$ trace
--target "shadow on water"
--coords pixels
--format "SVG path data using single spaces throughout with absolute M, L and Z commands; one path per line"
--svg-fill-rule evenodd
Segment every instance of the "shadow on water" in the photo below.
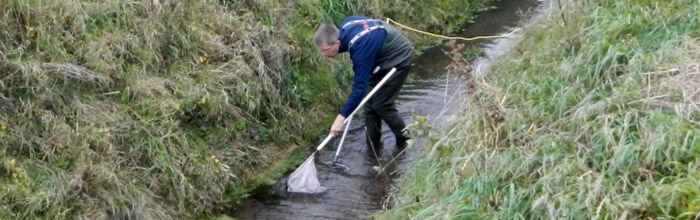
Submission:
M 420 152 L 416 148 L 407 148 L 406 152 L 395 158 L 399 151 L 395 146 L 393 135 L 388 128 L 384 125 L 382 139 L 385 148 L 378 161 L 369 157 L 365 142 L 364 122 L 358 117 L 351 126 L 339 162 L 348 168 L 339 170 L 329 165 L 338 144 L 337 140 L 320 153 L 315 158 L 319 182 L 328 189 L 323 193 L 315 195 L 301 195 L 287 193 L 285 185 L 287 177 L 281 178 L 275 186 L 257 190 L 252 198 L 246 200 L 231 215 L 240 219 L 366 219 L 373 213 L 389 208 L 385 203 L 387 194 L 408 163 Z M 444 69 L 451 61 L 443 54 L 444 47 L 435 47 L 425 50 L 423 54 L 415 59 L 411 73 L 415 78 L 405 85 L 397 101 L 398 109 L 407 124 L 412 123 L 412 115 L 426 115 L 436 125 L 442 124 L 445 116 L 449 116 L 461 100 L 465 99 L 463 84 L 454 76 L 446 75 Z M 540 11 L 544 4 L 539 0 L 502 0 L 493 2 L 494 9 L 482 12 L 473 24 L 466 25 L 460 36 L 469 37 L 489 35 L 497 35 L 507 33 L 522 25 L 524 20 Z M 483 50 L 484 56 L 473 60 L 475 73 L 484 72 L 492 59 L 503 54 L 512 37 L 465 42 L 469 48 Z M 386 167 L 384 172 L 377 172 L 377 167 Z

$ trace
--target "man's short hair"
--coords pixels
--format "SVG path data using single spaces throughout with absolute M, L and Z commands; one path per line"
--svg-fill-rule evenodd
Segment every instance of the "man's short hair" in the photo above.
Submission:
M 322 44 L 326 45 L 331 44 L 338 40 L 339 34 L 339 30 L 334 25 L 330 24 L 321 24 L 318 28 L 314 36 L 314 41 L 316 45 L 316 46 L 320 46 Z

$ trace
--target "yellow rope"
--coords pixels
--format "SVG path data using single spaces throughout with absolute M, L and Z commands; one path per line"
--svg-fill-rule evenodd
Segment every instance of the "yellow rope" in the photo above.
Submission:
M 420 33 L 428 35 L 435 37 L 438 37 L 448 39 L 456 39 L 468 41 L 479 39 L 500 38 L 506 37 L 520 30 L 519 28 L 514 30 L 508 34 L 492 36 L 479 36 L 470 38 L 458 37 L 453 37 L 435 34 L 415 29 L 399 23 L 389 18 L 388 17 L 386 23 L 387 23 L 391 22 L 400 26 L 407 29 Z

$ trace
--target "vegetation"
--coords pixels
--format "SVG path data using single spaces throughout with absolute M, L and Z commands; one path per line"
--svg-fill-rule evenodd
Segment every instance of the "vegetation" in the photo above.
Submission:
M 510 53 L 497 61 L 489 75 L 477 81 L 477 92 L 466 102 L 466 106 L 445 129 L 435 130 L 425 147 L 426 152 L 401 185 L 402 189 L 392 196 L 394 207 L 379 215 L 380 219 L 697 219 L 700 211 L 700 132 L 698 128 L 700 68 L 700 22 L 697 17 L 700 6 L 694 1 L 610 0 L 573 1 L 552 1 L 552 7 L 525 29 Z
M 388 17 L 422 28 L 448 29 L 467 20 L 486 0 L 460 1 L 455 0 L 390 2 L 378 1 L 303 0 L 299 1 L 131 0 L 69 0 L 57 1 L 35 0 L 0 0 L 0 146 L 0 219 L 190 219 L 234 205 L 254 187 L 271 182 L 303 156 L 296 156 L 271 168 L 264 168 L 296 151 L 295 147 L 318 139 L 332 119 L 350 83 L 351 72 L 347 65 L 322 60 L 309 40 L 319 22 L 339 22 L 343 16 L 354 14 Z

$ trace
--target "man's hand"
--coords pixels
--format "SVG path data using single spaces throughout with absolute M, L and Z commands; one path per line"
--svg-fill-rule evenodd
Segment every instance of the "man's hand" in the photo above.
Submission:
M 343 129 L 343 123 L 345 119 L 345 117 L 339 114 L 338 114 L 334 122 L 331 127 L 330 133 L 332 136 L 336 136 L 340 134 Z

